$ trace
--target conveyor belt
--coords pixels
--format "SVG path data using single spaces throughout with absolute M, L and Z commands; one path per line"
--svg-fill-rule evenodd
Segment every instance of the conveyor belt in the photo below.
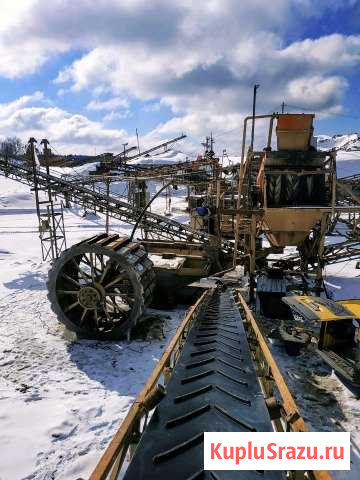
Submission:
M 89 208 L 102 208 L 104 211 L 109 210 L 109 216 L 126 223 L 134 224 L 137 220 L 141 210 L 132 205 L 112 196 L 108 197 L 103 193 L 95 191 L 79 183 L 75 184 L 55 175 L 48 175 L 40 169 L 36 172 L 40 189 L 49 187 L 54 195 L 62 196 L 70 199 L 76 204 L 85 206 Z M 192 242 L 210 243 L 210 236 L 203 232 L 195 230 L 186 225 L 163 216 L 150 212 L 146 212 L 141 223 L 148 233 L 154 234 L 162 238 Z M 0 158 L 0 174 L 7 176 L 17 181 L 33 186 L 34 182 L 32 168 L 23 163 L 16 161 L 6 161 Z M 222 245 L 223 250 L 229 253 L 232 252 L 233 246 L 231 242 L 223 240 Z
M 167 394 L 157 407 L 141 440 L 123 480 L 188 480 L 277 479 L 284 478 L 282 472 L 232 471 L 221 471 L 217 472 L 203 471 L 203 432 L 208 431 L 227 431 L 232 432 L 273 431 L 269 415 L 256 374 L 239 311 L 230 292 L 216 290 L 199 314 L 190 332 L 167 388 Z

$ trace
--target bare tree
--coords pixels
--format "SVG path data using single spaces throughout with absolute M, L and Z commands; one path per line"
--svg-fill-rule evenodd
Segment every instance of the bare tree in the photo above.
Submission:
M 0 154 L 8 156 L 17 155 L 24 153 L 24 146 L 22 142 L 18 137 L 14 136 L 15 137 L 7 137 L 0 145 Z

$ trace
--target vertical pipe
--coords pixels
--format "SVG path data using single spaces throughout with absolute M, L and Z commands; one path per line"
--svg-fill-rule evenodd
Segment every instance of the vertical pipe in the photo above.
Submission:
M 92 190 L 95 198 L 95 180 L 92 184 Z M 96 204 L 94 201 L 94 213 L 96 216 Z
M 241 198 L 243 183 L 245 172 L 245 151 L 247 128 L 247 124 L 249 120 L 254 119 L 254 117 L 249 116 L 244 118 L 243 129 L 242 147 L 241 154 L 241 163 L 239 168 L 238 179 L 237 197 L 236 208 L 237 212 L 236 213 L 235 228 L 234 249 L 233 266 L 236 266 L 237 262 L 237 251 L 239 243 L 239 230 L 241 223 L 241 216 L 239 211 L 241 206 Z M 274 117 L 274 115 L 260 115 L 255 118 L 270 118 Z
M 254 86 L 253 95 L 253 101 L 252 118 L 252 122 L 251 139 L 251 143 L 250 147 L 252 151 L 253 149 L 254 143 L 255 125 L 256 107 L 256 103 L 257 91 L 260 85 L 259 84 L 255 84 Z
M 331 201 L 332 217 L 334 214 L 334 210 L 336 202 L 336 193 L 337 179 L 336 158 L 336 152 L 332 152 L 331 155 L 331 159 L 332 159 L 331 163 L 332 177 L 332 182 L 331 189 L 332 187 L 331 196 Z
M 275 114 L 271 117 L 270 121 L 268 137 L 267 148 L 267 150 L 270 150 L 271 148 L 272 135 L 273 131 L 273 126 L 275 115 Z
M 216 221 L 217 233 L 219 244 L 221 241 L 221 234 L 222 236 L 221 227 L 221 218 L 222 214 L 220 214 L 220 205 L 221 185 L 219 173 L 219 169 L 216 168 Z
M 323 214 L 321 218 L 320 227 L 319 238 L 319 242 L 317 256 L 317 260 L 318 262 L 316 270 L 315 291 L 319 297 L 322 291 L 323 281 L 323 258 L 325 242 L 325 239 L 329 217 L 329 214 Z

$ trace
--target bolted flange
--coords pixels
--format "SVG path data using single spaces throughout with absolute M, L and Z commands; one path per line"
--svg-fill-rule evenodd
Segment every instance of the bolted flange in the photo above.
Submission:
M 98 304 L 99 304 L 101 300 L 101 296 L 99 291 L 93 286 L 89 285 L 86 285 L 81 288 L 78 293 L 78 299 L 81 306 L 87 309 L 95 309 Z

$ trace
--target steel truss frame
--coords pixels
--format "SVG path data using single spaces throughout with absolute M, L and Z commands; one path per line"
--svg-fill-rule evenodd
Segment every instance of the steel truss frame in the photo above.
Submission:
M 110 217 L 126 223 L 133 224 L 137 221 L 140 212 L 138 208 L 113 196 L 108 196 L 104 193 L 98 191 L 94 191 L 86 186 L 74 183 L 57 176 L 37 170 L 37 181 L 39 188 L 49 188 L 54 195 L 63 197 L 67 201 L 71 201 L 89 210 L 108 211 Z M 173 240 L 182 240 L 188 242 L 212 243 L 214 239 L 209 234 L 195 230 L 184 224 L 160 215 L 147 211 L 142 220 L 142 227 L 155 236 Z M 34 178 L 32 168 L 27 165 L 16 160 L 6 162 L 0 158 L 0 173 L 5 175 L 5 170 L 8 177 L 34 187 Z M 233 250 L 233 245 L 230 241 L 222 240 L 220 247 L 226 252 L 231 253 Z

